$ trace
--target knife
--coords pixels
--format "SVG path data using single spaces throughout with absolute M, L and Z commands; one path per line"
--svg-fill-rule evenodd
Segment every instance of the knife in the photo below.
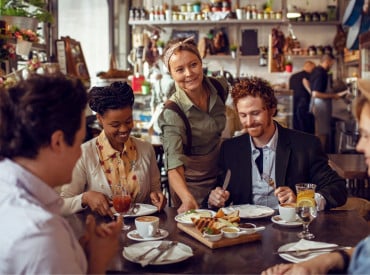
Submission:
M 164 248 L 160 250 L 160 251 L 157 255 L 150 259 L 146 262 L 142 263 L 142 267 L 146 267 L 145 266 L 154 262 L 162 255 L 166 252 L 170 250 L 173 247 L 177 245 L 177 241 L 170 241 Z M 157 248 L 158 250 L 158 247 Z
M 333 246 L 332 247 L 310 248 L 312 249 L 298 249 L 294 250 L 278 251 L 277 251 L 272 254 L 293 254 L 309 252 L 322 251 L 342 250 L 348 249 L 351 247 L 343 246 Z
M 226 190 L 230 182 L 231 172 L 229 168 L 226 173 L 226 174 L 222 188 L 224 190 Z

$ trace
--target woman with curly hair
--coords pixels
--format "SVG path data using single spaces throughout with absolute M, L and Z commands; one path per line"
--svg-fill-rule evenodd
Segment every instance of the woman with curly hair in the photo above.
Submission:
M 127 188 L 135 202 L 146 203 L 151 203 L 161 210 L 166 204 L 166 199 L 161 191 L 160 176 L 153 147 L 150 143 L 130 136 L 131 131 L 134 125 L 133 114 L 134 95 L 132 89 L 127 83 L 115 82 L 106 87 L 93 87 L 88 96 L 88 102 L 91 109 L 96 112 L 97 119 L 104 129 L 99 136 L 88 141 L 82 145 L 82 156 L 74 169 L 72 183 L 62 186 L 61 195 L 64 199 L 64 205 L 63 210 L 64 214 L 70 214 L 82 210 L 87 207 L 103 216 L 107 215 L 113 216 L 111 206 L 112 188 L 117 184 L 122 184 Z

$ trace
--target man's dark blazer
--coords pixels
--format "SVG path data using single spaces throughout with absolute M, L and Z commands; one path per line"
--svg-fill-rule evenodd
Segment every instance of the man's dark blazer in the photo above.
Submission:
M 313 183 L 317 185 L 316 192 L 321 194 L 326 200 L 326 205 L 325 210 L 343 205 L 346 201 L 347 195 L 345 180 L 340 177 L 328 164 L 328 158 L 322 149 L 321 143 L 318 138 L 312 135 L 297 131 L 285 128 L 276 123 L 278 131 L 278 138 L 276 152 L 275 173 L 276 183 L 277 187 L 282 186 L 288 186 L 295 192 L 295 184 L 300 183 Z M 227 204 L 233 202 L 233 204 L 252 204 L 252 174 L 251 151 L 250 136 L 247 134 L 230 139 L 224 141 L 221 147 L 219 164 L 222 171 L 231 170 L 231 177 L 229 186 L 227 189 L 230 193 L 230 198 Z

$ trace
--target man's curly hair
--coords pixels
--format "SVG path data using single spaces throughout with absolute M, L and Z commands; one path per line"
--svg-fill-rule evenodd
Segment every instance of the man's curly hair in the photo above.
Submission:
M 275 96 L 274 91 L 270 84 L 264 79 L 257 77 L 254 76 L 250 77 L 246 77 L 239 81 L 234 84 L 231 92 L 231 96 L 233 100 L 235 107 L 240 99 L 249 96 L 256 97 L 260 97 L 264 103 L 267 110 L 273 109 L 277 107 L 277 100 Z

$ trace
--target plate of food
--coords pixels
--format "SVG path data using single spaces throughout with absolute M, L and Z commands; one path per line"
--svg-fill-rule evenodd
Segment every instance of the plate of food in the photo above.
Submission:
M 175 220 L 180 223 L 188 225 L 192 225 L 193 223 L 192 218 L 194 219 L 205 218 L 209 218 L 214 217 L 216 213 L 214 211 L 206 209 L 193 209 L 177 215 L 176 217 L 175 215 Z
M 224 208 L 223 207 L 223 211 L 227 214 L 234 211 L 239 210 L 239 214 L 240 218 L 245 218 L 256 219 L 261 218 L 268 217 L 274 214 L 275 210 L 269 207 L 260 205 L 244 204 L 242 205 L 235 205 Z
M 291 222 L 288 222 L 282 219 L 280 215 L 276 215 L 272 217 L 271 216 L 271 221 L 276 224 L 286 227 L 295 227 L 302 226 L 302 222 L 299 218 L 298 215 L 296 220 Z

